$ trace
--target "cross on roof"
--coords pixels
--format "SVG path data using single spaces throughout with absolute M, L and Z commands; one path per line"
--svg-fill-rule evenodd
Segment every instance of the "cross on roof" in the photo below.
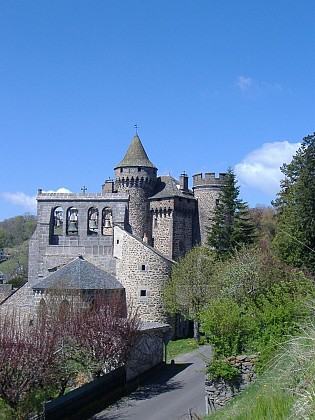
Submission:
M 86 185 L 85 187 L 84 185 L 81 189 L 83 193 L 84 195 L 87 189 Z

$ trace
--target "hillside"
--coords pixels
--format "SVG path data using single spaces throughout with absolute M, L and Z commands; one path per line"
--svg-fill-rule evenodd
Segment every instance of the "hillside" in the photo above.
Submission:
M 29 240 L 33 234 L 36 228 L 36 216 L 26 214 L 25 215 L 17 216 L 0 222 L 0 248 L 3 248 L 6 254 L 10 256 L 8 260 L 0 262 L 0 269 L 7 277 L 7 281 L 12 282 L 15 287 L 17 287 L 24 283 L 27 279 L 28 265 L 28 248 Z

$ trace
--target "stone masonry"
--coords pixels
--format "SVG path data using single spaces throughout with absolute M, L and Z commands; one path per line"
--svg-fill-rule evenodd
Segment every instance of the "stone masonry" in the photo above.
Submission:
M 114 168 L 114 179 L 105 181 L 99 193 L 87 193 L 83 188 L 81 193 L 49 193 L 38 189 L 37 200 L 37 227 L 29 245 L 29 277 L 24 292 L 18 293 L 7 300 L 6 304 L 15 303 L 24 299 L 23 307 L 30 303 L 34 287 L 53 273 L 61 269 L 79 256 L 85 260 L 115 277 L 124 287 L 127 298 L 139 314 L 143 321 L 158 322 L 166 322 L 166 316 L 163 305 L 162 293 L 165 282 L 171 273 L 172 265 L 196 244 L 205 242 L 207 225 L 214 208 L 220 197 L 220 188 L 224 181 L 224 174 L 219 174 L 218 178 L 212 173 L 194 175 L 192 191 L 188 186 L 188 176 L 184 173 L 180 175 L 179 181 L 171 176 L 158 176 L 156 167 L 149 159 L 139 138 L 135 135 L 124 157 Z

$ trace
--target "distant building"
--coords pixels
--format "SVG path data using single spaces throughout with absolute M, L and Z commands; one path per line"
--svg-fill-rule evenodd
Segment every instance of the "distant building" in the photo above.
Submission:
M 4 284 L 6 276 L 5 275 L 1 270 L 0 272 L 0 285 Z

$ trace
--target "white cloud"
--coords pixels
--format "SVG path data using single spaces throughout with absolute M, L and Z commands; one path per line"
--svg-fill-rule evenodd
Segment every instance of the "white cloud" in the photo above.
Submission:
M 45 191 L 43 189 L 43 193 L 71 193 L 71 191 L 66 188 L 62 187 L 58 189 L 54 191 L 55 190 L 51 190 Z
M 36 202 L 36 196 L 30 196 L 22 192 L 18 192 L 12 193 L 8 192 L 5 192 L 1 193 L 1 198 L 9 203 L 23 207 L 24 209 L 28 211 L 35 212 L 37 207 Z
M 36 196 L 30 196 L 22 192 L 14 192 L 16 193 L 8 192 L 3 192 L 1 193 L 0 194 L 0 198 L 12 204 L 19 206 L 23 208 L 27 211 L 34 212 L 32 213 L 36 212 L 37 207 Z M 63 187 L 61 188 L 60 188 L 55 191 L 51 190 L 47 191 L 42 191 L 45 192 L 49 192 L 54 193 L 52 192 L 61 193 L 70 193 L 71 191 Z
M 268 93 L 277 92 L 282 92 L 284 91 L 282 87 L 279 83 L 272 83 L 264 81 L 255 80 L 252 78 L 248 76 L 238 76 L 237 79 L 236 84 L 240 91 L 244 93 L 246 92 L 250 92 L 256 95 L 260 95 Z
M 238 76 L 237 79 L 237 85 L 240 89 L 241 91 L 245 91 L 249 89 L 252 85 L 253 81 L 250 77 L 241 76 Z
M 248 187 L 253 188 L 273 196 L 280 190 L 280 181 L 283 177 L 280 167 L 285 163 L 290 163 L 294 155 L 301 144 L 299 143 L 290 143 L 287 141 L 282 142 L 264 143 L 261 148 L 254 150 L 245 156 L 242 162 L 236 164 L 234 170 L 240 184 Z

